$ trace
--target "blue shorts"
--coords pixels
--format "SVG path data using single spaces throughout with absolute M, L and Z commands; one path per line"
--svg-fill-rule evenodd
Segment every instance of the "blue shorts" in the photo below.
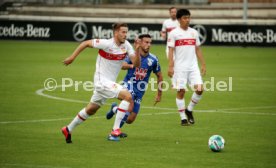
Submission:
M 127 88 L 129 92 L 130 92 L 132 96 L 132 100 L 134 101 L 134 106 L 132 111 L 137 114 L 139 113 L 140 108 L 140 104 L 142 100 L 143 94 L 142 95 L 139 91 L 137 92 L 136 92 L 130 89 L 130 87 L 128 84 Z

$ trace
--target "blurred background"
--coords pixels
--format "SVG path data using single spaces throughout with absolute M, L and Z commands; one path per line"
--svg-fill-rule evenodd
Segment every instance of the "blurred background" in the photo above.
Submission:
M 190 9 L 192 16 L 191 25 L 198 30 L 201 35 L 201 41 L 207 45 L 231 45 L 254 46 L 258 45 L 265 46 L 275 46 L 276 42 L 275 32 L 276 18 L 276 0 L 116 0 L 118 1 L 110 0 L 0 0 L 0 37 L 0 39 L 44 40 L 71 41 L 80 41 L 92 38 L 108 38 L 112 35 L 111 24 L 115 22 L 125 22 L 130 24 L 130 32 L 129 39 L 133 40 L 138 33 L 150 33 L 153 37 L 153 41 L 157 43 L 165 43 L 159 33 L 164 20 L 169 18 L 169 8 L 173 6 L 177 8 L 186 8 Z M 72 31 L 81 30 L 84 34 L 79 37 L 75 38 L 76 32 L 72 34 Z M 43 27 L 49 29 L 47 38 L 42 36 Z M 35 28 L 39 32 L 39 27 L 41 32 L 34 35 Z

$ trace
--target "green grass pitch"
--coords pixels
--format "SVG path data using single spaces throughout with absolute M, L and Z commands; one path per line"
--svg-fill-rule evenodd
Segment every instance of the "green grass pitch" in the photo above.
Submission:
M 222 81 L 229 82 L 229 77 L 232 77 L 232 91 L 213 91 L 205 92 L 201 101 L 195 108 L 196 125 L 186 127 L 180 126 L 180 118 L 175 105 L 175 91 L 170 89 L 163 93 L 162 102 L 153 107 L 155 92 L 147 91 L 142 102 L 141 110 L 135 122 L 131 125 L 125 125 L 123 131 L 128 133 L 129 137 L 118 142 L 111 142 L 106 139 L 111 130 L 114 120 L 110 121 L 105 119 L 105 114 L 114 100 L 110 100 L 96 114 L 74 130 L 73 135 L 73 144 L 66 144 L 60 130 L 63 126 L 68 124 L 90 99 L 92 92 L 79 87 L 79 91 L 75 91 L 72 87 L 63 92 L 60 87 L 53 91 L 42 91 L 52 98 L 38 95 L 37 90 L 42 89 L 44 81 L 48 78 L 54 78 L 60 86 L 62 78 L 71 78 L 75 81 L 92 81 L 95 67 L 97 49 L 86 49 L 73 64 L 67 67 L 62 65 L 62 60 L 71 54 L 78 44 L 70 42 L 8 41 L 0 41 L 0 143 L 0 167 L 63 168 L 78 168 L 82 167 L 103 168 L 115 167 L 148 168 L 213 168 L 220 167 L 231 168 L 235 167 L 250 168 L 257 168 L 276 167 L 276 95 L 276 48 L 207 47 L 203 45 L 202 49 L 207 65 L 207 74 L 203 81 L 210 81 L 211 77 L 215 78 L 215 83 Z M 208 138 L 215 133 L 224 137 L 226 141 L 225 149 L 218 153 L 211 152 L 207 147 Z M 167 75 L 167 62 L 163 45 L 153 45 L 150 51 L 159 57 L 164 79 L 170 81 Z M 190 90 L 186 95 L 186 105 L 189 100 L 192 92 Z M 126 71 L 121 71 L 118 80 L 122 79 Z

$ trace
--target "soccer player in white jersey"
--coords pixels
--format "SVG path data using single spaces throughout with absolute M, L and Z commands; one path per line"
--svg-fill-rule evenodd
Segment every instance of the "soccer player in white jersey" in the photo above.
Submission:
M 206 75 L 206 65 L 200 47 L 199 35 L 197 31 L 189 26 L 190 20 L 191 15 L 189 10 L 185 9 L 181 9 L 177 11 L 177 18 L 180 24 L 180 27 L 178 27 L 171 32 L 168 38 L 169 54 L 169 59 L 168 76 L 172 77 L 173 87 L 177 89 L 176 102 L 181 119 L 181 125 L 186 126 L 184 125 L 194 124 L 195 122 L 192 111 L 193 111 L 194 106 L 198 103 L 202 96 L 203 90 L 203 83 L 201 75 Z M 185 101 L 184 97 L 187 83 L 193 88 L 194 92 L 187 108 L 185 108 Z M 199 59 L 201 66 L 201 74 L 199 68 L 198 63 Z M 175 57 L 173 60 L 173 55 Z
M 72 143 L 71 136 L 73 129 L 84 121 L 90 116 L 95 114 L 100 107 L 105 104 L 106 99 L 111 98 L 117 98 L 122 100 L 118 107 L 118 112 L 117 112 L 114 124 L 113 129 L 108 137 L 108 140 L 118 141 L 121 133 L 120 128 L 120 124 L 124 116 L 126 111 L 129 111 L 129 104 L 133 103 L 132 97 L 130 93 L 120 85 L 115 82 L 124 60 L 127 54 L 135 67 L 140 67 L 140 55 L 139 51 L 140 45 L 140 40 L 136 41 L 137 45 L 135 51 L 131 45 L 126 39 L 128 28 L 127 24 L 123 23 L 117 23 L 113 25 L 113 33 L 114 37 L 110 39 L 93 39 L 82 42 L 75 50 L 70 57 L 67 58 L 63 61 L 65 65 L 71 64 L 82 51 L 87 47 L 99 49 L 96 64 L 96 70 L 94 74 L 94 92 L 91 98 L 90 103 L 77 114 L 70 124 L 62 128 L 62 132 L 64 135 L 67 143 Z
M 176 18 L 177 9 L 174 7 L 173 7 L 169 8 L 169 10 L 170 18 L 165 20 L 162 25 L 161 34 L 162 37 L 165 41 L 169 35 L 170 32 L 174 29 L 179 26 L 179 23 Z M 168 59 L 168 45 L 166 45 L 166 55 Z

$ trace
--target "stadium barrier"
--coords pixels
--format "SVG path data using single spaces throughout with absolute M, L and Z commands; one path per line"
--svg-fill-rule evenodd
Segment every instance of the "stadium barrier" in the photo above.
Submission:
M 7 39 L 10 40 L 35 40 L 58 41 L 81 41 L 93 38 L 111 38 L 113 33 L 112 28 L 112 23 L 88 22 L 68 22 L 46 21 L 34 21 L 0 20 L 0 39 L 3 40 Z M 276 25 L 201 25 L 190 25 L 199 32 L 201 42 L 205 45 L 217 45 L 240 46 L 276 46 Z M 128 38 L 131 42 L 136 38 L 138 34 L 147 33 L 151 35 L 154 43 L 160 44 L 165 43 L 160 34 L 162 24 L 138 24 L 130 23 L 129 28 Z

